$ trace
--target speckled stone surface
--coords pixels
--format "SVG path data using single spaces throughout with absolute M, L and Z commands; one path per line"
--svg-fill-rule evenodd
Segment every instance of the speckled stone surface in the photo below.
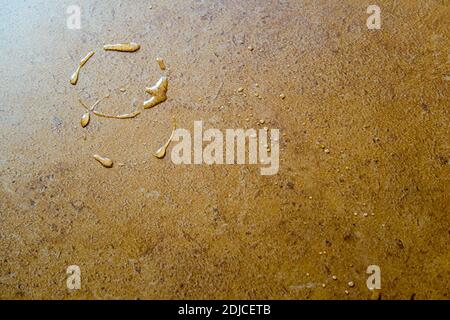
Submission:
M 372 264 L 381 266 L 381 299 L 448 299 L 450 278 L 449 157 L 449 5 L 447 1 L 376 1 L 382 10 L 382 30 L 368 30 L 366 25 L 368 1 L 202 1 L 182 0 L 152 1 L 94 1 L 1 1 L 0 6 L 0 77 L 0 297 L 16 299 L 107 299 L 111 298 L 176 299 L 368 299 L 373 295 L 366 286 L 366 268 Z M 259 119 L 265 119 L 265 127 L 281 129 L 279 174 L 261 177 L 258 165 L 174 165 L 168 157 L 160 161 L 151 155 L 169 136 L 173 117 L 181 128 L 192 129 L 194 120 L 202 120 L 207 128 L 257 128 Z M 165 59 L 169 81 L 168 100 L 131 120 L 92 118 L 88 128 L 79 126 L 83 111 L 78 98 L 90 105 L 108 93 L 111 97 L 99 105 L 101 112 L 122 113 L 133 111 L 132 102 L 150 98 L 144 90 L 163 74 L 155 60 L 158 56 Z M 66 287 L 66 269 L 70 264 L 81 266 L 82 290 L 69 291 Z M 114 53 L 102 51 L 103 44 L 129 41 L 142 44 L 137 53 Z M 81 5 L 81 30 L 69 30 L 66 26 L 68 5 Z M 82 70 L 77 86 L 69 85 L 69 79 L 80 59 L 93 49 L 97 52 Z M 96 152 L 125 165 L 104 169 L 91 157 Z

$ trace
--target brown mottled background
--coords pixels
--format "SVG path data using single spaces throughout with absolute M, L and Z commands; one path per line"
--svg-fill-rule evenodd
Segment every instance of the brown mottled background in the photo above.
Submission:
M 437 0 L 355 1 L 236 1 L 163 0 L 145 1 L 1 1 L 0 6 L 0 139 L 0 297 L 16 299 L 105 299 L 114 298 L 169 299 L 173 298 L 294 299 L 366 299 L 372 296 L 366 285 L 366 268 L 373 263 L 382 267 L 381 299 L 449 299 L 450 268 L 449 167 L 449 2 Z M 182 128 L 192 129 L 194 120 L 203 120 L 207 128 L 253 128 L 264 118 L 267 127 L 281 129 L 280 172 L 274 176 L 260 176 L 259 166 L 175 166 L 168 157 L 159 161 L 150 154 L 170 135 L 172 116 Z M 143 90 L 162 75 L 154 58 L 164 57 L 170 82 L 168 101 L 132 120 L 93 119 L 85 130 L 78 124 L 83 111 L 77 96 L 89 104 L 108 93 L 112 96 L 98 107 L 103 112 L 130 112 L 133 98 L 141 102 L 148 97 Z M 101 51 L 102 44 L 135 40 L 143 47 L 133 55 Z M 66 287 L 66 267 L 72 264 L 81 266 L 82 290 L 70 292 Z M 67 6 L 80 4 L 82 12 L 82 30 L 66 29 Z M 382 30 L 367 30 L 367 5 L 378 4 L 382 10 Z M 71 86 L 68 79 L 81 58 L 91 49 L 97 52 L 82 70 L 78 86 Z M 97 152 L 126 165 L 105 170 L 91 156 Z M 244 87 L 243 95 L 236 92 L 238 87 Z

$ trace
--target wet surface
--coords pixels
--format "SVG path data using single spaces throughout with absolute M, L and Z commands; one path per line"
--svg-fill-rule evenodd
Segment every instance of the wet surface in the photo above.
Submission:
M 0 41 L 7 44 L 1 49 L 0 158 L 0 297 L 18 299 L 133 298 L 368 299 L 379 296 L 383 299 L 448 299 L 450 278 L 449 223 L 449 57 L 448 4 L 444 1 L 377 1 L 382 10 L 382 30 L 367 30 L 367 1 L 167 1 L 152 1 L 116 2 L 114 7 L 104 1 L 81 1 L 81 30 L 69 30 L 66 25 L 68 1 L 17 1 L 0 4 Z M 170 119 L 177 118 L 177 127 L 192 130 L 194 121 L 203 119 L 205 128 L 280 128 L 280 169 L 277 175 L 263 177 L 256 165 L 174 165 L 169 157 L 159 160 L 152 155 L 170 135 Z M 166 101 L 132 119 L 118 120 L 91 116 L 90 123 L 82 129 L 79 98 L 88 106 L 108 94 L 101 106 L 111 114 L 123 114 L 135 98 L 140 106 L 149 96 L 144 89 L 166 74 L 170 83 Z M 66 269 L 70 264 L 81 266 L 82 290 L 70 291 L 66 288 Z M 368 265 L 381 267 L 382 291 L 375 294 L 366 288 Z M 106 43 L 139 42 L 139 51 L 119 53 L 101 50 Z M 81 57 L 94 49 L 96 53 L 83 68 L 76 87 L 68 82 Z M 106 170 L 91 155 L 106 155 L 118 165 Z M 168 68 L 163 73 L 155 59 L 162 56 Z

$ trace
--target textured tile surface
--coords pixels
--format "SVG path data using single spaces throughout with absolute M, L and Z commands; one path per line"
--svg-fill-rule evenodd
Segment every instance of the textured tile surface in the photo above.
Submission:
M 382 268 L 382 299 L 449 299 L 449 203 L 449 6 L 447 1 L 377 1 L 382 9 L 382 30 L 367 31 L 367 1 L 155 1 L 81 1 L 81 30 L 66 29 L 66 10 L 72 1 L 2 1 L 0 5 L 0 77 L 0 297 L 18 299 L 133 298 L 244 298 L 256 299 L 371 298 L 366 285 L 366 267 L 375 263 Z M 203 120 L 206 128 L 255 128 L 263 118 L 267 127 L 281 129 L 280 172 L 273 176 L 261 176 L 257 166 L 181 166 L 150 156 L 170 134 L 172 117 L 183 128 L 192 129 L 194 120 Z M 168 101 L 130 120 L 92 119 L 87 129 L 79 127 L 83 110 L 77 100 L 79 96 L 88 104 L 109 93 L 111 97 L 98 107 L 102 112 L 123 113 L 132 111 L 131 101 L 149 99 L 144 90 L 161 76 L 155 58 L 164 57 L 169 79 Z M 102 44 L 135 40 L 142 48 L 134 54 L 103 52 Z M 66 289 L 66 267 L 76 263 L 82 270 L 82 290 L 70 292 Z M 77 87 L 69 85 L 69 78 L 81 58 L 92 49 L 97 54 L 83 67 Z M 97 152 L 126 165 L 105 170 L 91 156 Z

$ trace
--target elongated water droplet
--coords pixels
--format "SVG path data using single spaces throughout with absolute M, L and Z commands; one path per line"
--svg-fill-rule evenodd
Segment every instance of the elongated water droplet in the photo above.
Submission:
M 94 114 L 100 117 L 118 119 L 129 119 L 137 117 L 141 112 L 137 110 L 131 113 L 122 114 L 118 115 L 107 114 L 96 111 L 93 111 Z
M 137 99 L 133 99 L 132 104 L 135 109 L 135 111 L 128 113 L 116 115 L 104 113 L 94 110 L 93 111 L 94 114 L 100 117 L 110 118 L 117 119 L 129 119 L 137 117 L 139 114 L 140 116 L 141 111 L 137 109 L 136 100 Z
M 105 167 L 108 168 L 112 168 L 113 166 L 113 161 L 110 159 L 106 157 L 103 157 L 97 154 L 96 154 L 93 156 L 95 160 L 96 160 Z
M 146 92 L 153 96 L 148 100 L 143 103 L 144 110 L 145 109 L 151 108 L 162 102 L 166 101 L 167 97 L 168 82 L 167 77 L 163 76 L 157 82 L 154 86 L 146 88 Z
M 96 52 L 92 51 L 88 53 L 80 62 L 80 66 L 83 67 L 87 62 L 95 53 Z
M 173 121 L 173 127 L 171 135 L 165 144 L 157 150 L 154 154 L 154 155 L 156 158 L 161 159 L 165 157 L 167 149 L 169 145 L 173 138 L 176 128 L 176 123 L 174 119 Z
M 106 51 L 110 51 L 129 52 L 134 52 L 140 49 L 140 45 L 136 43 L 132 42 L 128 43 L 110 44 L 108 44 L 103 46 L 103 49 Z
M 70 83 L 73 85 L 76 85 L 77 81 L 78 81 L 79 75 L 81 69 L 94 54 L 96 52 L 92 51 L 91 51 L 81 60 L 76 70 L 72 75 L 70 79 Z
M 166 68 L 166 66 L 164 60 L 162 58 L 158 57 L 156 60 L 160 68 L 160 69 L 164 71 Z
M 84 114 L 83 115 L 81 119 L 81 125 L 83 128 L 87 126 L 89 124 L 90 118 L 90 113 L 88 112 Z

